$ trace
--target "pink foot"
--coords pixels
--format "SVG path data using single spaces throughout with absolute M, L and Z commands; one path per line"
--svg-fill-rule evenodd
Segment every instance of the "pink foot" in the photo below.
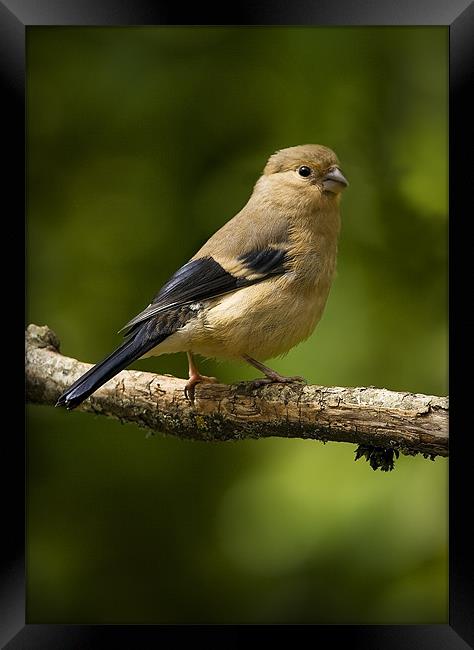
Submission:
M 253 387 L 257 388 L 264 385 L 275 383 L 308 383 L 303 377 L 298 376 L 294 376 L 290 377 L 282 376 L 275 372 L 273 376 L 260 379 L 253 380 L 250 382 Z
M 204 376 L 199 373 L 192 373 L 186 385 L 184 391 L 186 399 L 194 404 L 195 398 L 195 386 L 200 383 L 218 383 L 217 378 L 213 377 Z

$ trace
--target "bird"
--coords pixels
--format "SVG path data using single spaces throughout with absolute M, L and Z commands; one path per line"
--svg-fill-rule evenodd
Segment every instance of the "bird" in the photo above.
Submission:
M 178 269 L 153 298 L 149 305 L 128 322 L 119 332 L 124 332 L 124 342 L 71 385 L 59 398 L 56 405 L 74 409 L 114 376 L 140 358 L 180 352 L 187 353 L 189 371 L 185 391 L 186 398 L 194 403 L 197 383 L 218 381 L 200 373 L 194 358 L 195 354 L 210 358 L 243 360 L 258 369 L 265 377 L 254 381 L 256 387 L 269 383 L 285 383 L 304 380 L 300 377 L 285 377 L 265 365 L 263 361 L 285 354 L 297 344 L 310 336 L 322 316 L 335 273 L 338 243 L 341 226 L 340 207 L 341 193 L 348 185 L 337 156 L 331 149 L 322 145 L 308 144 L 279 149 L 269 157 L 248 201 L 242 209 L 210 237 L 191 259 Z

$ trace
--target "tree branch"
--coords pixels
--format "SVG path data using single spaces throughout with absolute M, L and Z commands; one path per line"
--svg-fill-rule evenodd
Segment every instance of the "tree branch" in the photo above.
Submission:
M 372 449 L 395 450 L 410 455 L 421 453 L 427 457 L 448 456 L 448 398 L 392 391 L 370 387 L 349 388 L 312 386 L 297 384 L 274 384 L 255 389 L 249 381 L 233 385 L 215 384 L 197 385 L 195 405 L 189 404 L 184 395 L 185 381 L 171 376 L 130 370 L 121 372 L 77 408 L 135 424 L 150 431 L 164 432 L 183 438 L 210 441 L 219 441 L 276 436 L 290 438 L 294 437 L 359 444 L 358 456 L 365 455 L 369 461 Z M 61 355 L 57 336 L 46 326 L 31 325 L 26 330 L 26 386 L 27 400 L 32 403 L 54 405 L 60 394 L 92 366 Z

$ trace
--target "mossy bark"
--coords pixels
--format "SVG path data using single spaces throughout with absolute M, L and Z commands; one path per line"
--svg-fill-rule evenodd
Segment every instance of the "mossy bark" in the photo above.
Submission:
M 431 457 L 448 455 L 448 398 L 393 391 L 371 387 L 341 388 L 299 384 L 276 384 L 255 388 L 248 382 L 231 385 L 217 384 L 201 384 L 196 387 L 195 403 L 191 404 L 184 396 L 185 381 L 171 376 L 130 370 L 122 371 L 79 406 L 78 410 L 102 415 L 133 423 L 152 432 L 160 432 L 201 441 L 221 441 L 274 436 L 308 438 L 325 441 L 347 442 L 364 446 L 396 450 L 406 454 L 421 453 Z M 31 324 L 26 331 L 26 399 L 32 403 L 54 405 L 62 392 L 92 366 L 61 355 L 57 336 L 46 326 L 41 327 Z

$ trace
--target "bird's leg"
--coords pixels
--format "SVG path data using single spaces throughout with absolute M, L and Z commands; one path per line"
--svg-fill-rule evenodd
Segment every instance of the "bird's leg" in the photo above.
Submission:
M 258 361 L 245 354 L 241 356 L 245 361 L 252 365 L 266 375 L 266 379 L 261 379 L 253 380 L 251 383 L 256 387 L 271 383 L 285 383 L 302 382 L 307 383 L 305 379 L 299 376 L 291 377 L 285 377 Z
M 199 383 L 205 382 L 212 383 L 217 383 L 218 380 L 214 377 L 210 377 L 206 376 L 200 374 L 195 363 L 191 352 L 188 351 L 187 353 L 189 369 L 189 379 L 186 384 L 184 392 L 187 399 L 193 403 L 194 403 L 195 391 L 195 386 Z

